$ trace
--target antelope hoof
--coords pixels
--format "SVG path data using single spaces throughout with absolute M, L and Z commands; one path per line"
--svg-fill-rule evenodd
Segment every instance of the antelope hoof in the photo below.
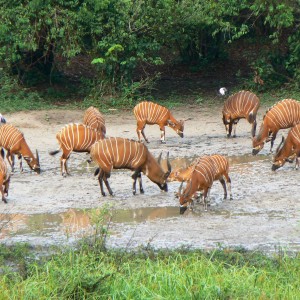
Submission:
M 144 194 L 144 190 L 142 188 L 140 191 L 141 194 Z
M 235 134 L 231 137 L 236 138 L 237 136 Z
M 101 193 L 104 198 L 106 195 L 106 193 L 104 192 L 102 193 Z
M 227 134 L 227 138 L 230 138 L 232 136 L 229 134 Z
M 165 141 L 161 141 L 161 144 L 166 144 L 166 142 Z
M 136 191 L 134 189 L 133 191 L 133 195 L 136 195 Z
M 7 201 L 5 197 L 4 198 L 3 196 L 2 201 L 7 204 Z
M 234 197 L 230 196 L 230 200 L 233 200 L 233 198 Z
M 67 173 L 62 173 L 62 175 L 65 179 L 67 177 Z

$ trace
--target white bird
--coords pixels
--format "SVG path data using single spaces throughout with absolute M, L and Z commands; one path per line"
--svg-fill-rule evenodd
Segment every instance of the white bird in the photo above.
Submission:
M 219 93 L 223 96 L 225 96 L 226 95 L 228 91 L 225 87 L 221 87 L 219 90 Z

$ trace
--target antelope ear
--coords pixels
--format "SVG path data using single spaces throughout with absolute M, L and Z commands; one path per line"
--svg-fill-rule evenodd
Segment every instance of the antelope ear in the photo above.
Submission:
M 171 126 L 175 126 L 175 125 L 171 120 L 167 120 L 167 124 Z

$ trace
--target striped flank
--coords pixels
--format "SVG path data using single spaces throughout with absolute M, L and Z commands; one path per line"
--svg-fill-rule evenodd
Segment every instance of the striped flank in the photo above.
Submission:
M 88 126 L 99 131 L 103 132 L 103 138 L 104 138 L 106 133 L 105 120 L 103 116 L 98 109 L 92 106 L 85 111 L 85 112 L 83 120 L 83 123 Z

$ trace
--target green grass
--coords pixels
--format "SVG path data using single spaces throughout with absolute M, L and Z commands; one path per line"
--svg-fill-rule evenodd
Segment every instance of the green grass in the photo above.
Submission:
M 96 247 L 85 244 L 78 251 L 66 250 L 35 262 L 28 263 L 26 267 L 26 275 L 24 272 L 5 270 L 0 276 L 1 293 L 0 299 L 300 299 L 300 258 L 299 254 L 293 257 L 285 255 L 281 252 L 270 257 L 261 253 L 238 250 L 217 250 L 208 252 L 179 250 L 175 251 L 162 251 L 158 252 L 144 249 L 137 253 L 120 252 L 100 250 Z

